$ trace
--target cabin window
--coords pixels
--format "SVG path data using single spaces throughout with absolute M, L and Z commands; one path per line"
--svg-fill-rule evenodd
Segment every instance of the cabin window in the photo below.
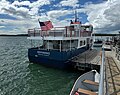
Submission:
M 84 41 L 84 46 L 85 44 L 85 39 Z
M 90 26 L 90 31 L 93 31 L 93 26 Z
M 77 48 L 78 44 L 78 40 L 71 40 L 71 48 Z
M 94 41 L 91 39 L 90 42 L 91 43 Z
M 85 29 L 86 28 L 82 26 L 81 29 L 81 31 L 84 31 Z
M 64 40 L 63 42 L 62 40 L 62 51 L 70 50 L 70 41 L 71 43 L 71 49 L 73 49 L 77 48 L 78 44 L 78 40 L 70 40 L 72 41 L 68 40 Z
M 43 46 L 47 49 L 52 49 L 59 50 L 60 48 L 60 42 L 58 41 L 44 41 L 44 42 Z
M 47 45 L 47 49 L 53 49 L 53 41 L 49 41 Z
M 59 50 L 59 49 L 60 45 L 59 47 L 60 42 L 58 41 L 53 41 L 53 49 L 55 49 Z
M 87 41 L 83 40 L 81 41 L 80 42 L 80 46 L 82 46 L 86 44 L 86 42 Z
M 62 50 L 64 51 L 69 49 L 70 47 L 70 40 L 65 40 L 63 41 L 62 42 Z
M 69 29 L 70 27 L 70 31 L 74 31 L 74 26 L 70 26 Z
M 86 31 L 90 31 L 90 27 L 86 27 Z
M 82 41 L 80 41 L 80 46 L 82 46 Z

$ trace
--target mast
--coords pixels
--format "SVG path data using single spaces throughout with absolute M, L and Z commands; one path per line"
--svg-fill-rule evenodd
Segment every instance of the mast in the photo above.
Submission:
M 76 23 L 78 18 L 77 17 L 77 11 L 75 9 L 75 21 Z

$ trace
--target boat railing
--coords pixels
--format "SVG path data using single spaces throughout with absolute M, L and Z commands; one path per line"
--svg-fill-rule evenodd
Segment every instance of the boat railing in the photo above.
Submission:
M 52 37 L 77 37 L 81 36 L 82 37 L 91 36 L 91 32 L 89 31 L 77 31 L 73 30 L 75 31 L 71 30 L 70 30 L 65 27 L 55 27 L 53 30 L 43 31 L 39 28 L 28 29 L 28 36 L 30 37 L 34 37 L 39 36 L 44 37 L 42 36 L 49 37 L 47 36 Z
M 46 36 L 44 37 L 48 36 L 52 37 L 50 36 L 55 37 L 73 37 L 76 35 L 70 32 L 66 33 L 68 31 L 64 28 L 58 29 L 58 27 L 56 28 L 53 29 L 55 30 L 42 31 L 42 30 L 38 28 L 36 29 L 37 28 L 32 29 L 28 29 L 28 36 L 31 37 L 42 36 L 40 37 Z
M 29 37 L 34 36 L 35 37 L 36 36 L 40 36 L 41 34 L 41 30 L 38 28 L 34 28 L 32 29 L 28 29 L 28 35 Z
M 49 36 L 56 37 L 60 37 L 65 35 L 64 32 L 65 34 L 65 30 L 50 30 L 49 32 Z

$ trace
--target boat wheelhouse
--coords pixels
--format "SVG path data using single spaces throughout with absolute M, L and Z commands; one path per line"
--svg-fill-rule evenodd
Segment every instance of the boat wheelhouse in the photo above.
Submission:
M 32 47 L 28 49 L 28 57 L 30 62 L 37 63 L 48 66 L 58 68 L 67 68 L 71 67 L 70 59 L 87 50 L 91 48 L 92 46 L 92 36 L 93 26 L 91 25 L 83 25 L 80 23 L 72 23 L 74 24 L 70 24 L 70 26 L 60 27 L 55 27 L 49 30 L 44 31 L 38 28 L 30 29 L 28 29 L 28 37 L 27 39 L 31 40 Z M 42 44 L 40 45 L 35 43 L 38 42 Z

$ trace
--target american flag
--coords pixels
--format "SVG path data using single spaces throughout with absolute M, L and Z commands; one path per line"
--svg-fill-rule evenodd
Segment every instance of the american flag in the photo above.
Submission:
M 46 31 L 51 29 L 52 27 L 53 29 L 53 26 L 51 22 L 51 21 L 40 22 L 39 20 L 39 25 L 40 23 L 41 30 Z

